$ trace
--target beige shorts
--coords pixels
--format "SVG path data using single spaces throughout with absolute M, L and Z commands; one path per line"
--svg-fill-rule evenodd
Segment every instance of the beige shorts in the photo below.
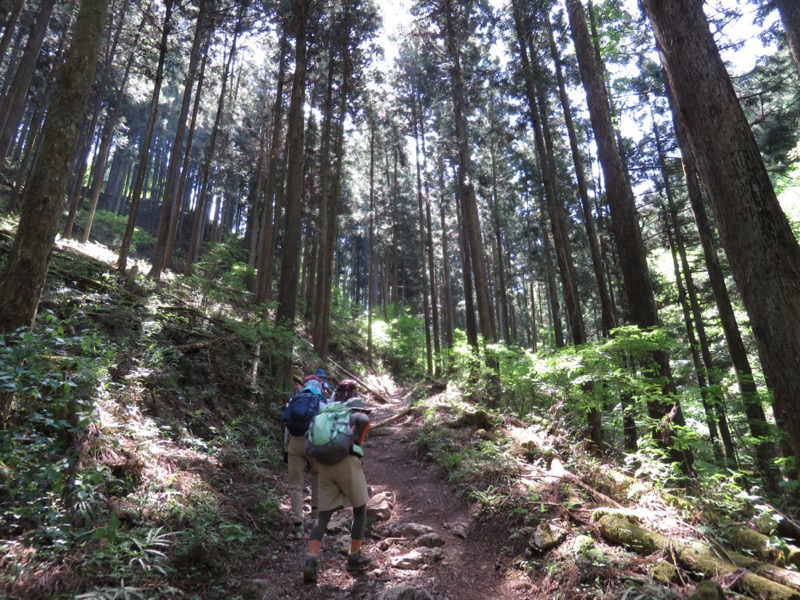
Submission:
M 319 476 L 318 507 L 320 511 L 336 510 L 344 507 L 347 501 L 354 507 L 365 505 L 369 499 L 366 479 L 360 459 L 355 456 L 349 456 L 333 465 L 319 464 Z

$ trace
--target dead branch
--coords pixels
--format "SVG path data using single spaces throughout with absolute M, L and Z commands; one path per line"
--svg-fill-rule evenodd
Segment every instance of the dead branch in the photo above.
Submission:
M 388 404 L 389 400 L 385 398 L 385 396 L 377 391 L 355 375 L 329 358 L 328 362 L 351 379 L 353 379 L 358 384 L 365 389 L 377 399 L 379 400 L 384 404 Z
M 392 416 L 378 423 L 371 426 L 371 430 L 372 430 L 388 425 L 401 419 L 411 413 L 416 409 L 413 407 L 409 407 Z

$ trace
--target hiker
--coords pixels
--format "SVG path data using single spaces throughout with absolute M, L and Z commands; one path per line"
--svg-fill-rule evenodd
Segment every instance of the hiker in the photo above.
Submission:
M 318 368 L 315 373 L 315 375 L 321 382 L 322 390 L 326 398 L 330 397 L 332 390 L 330 385 L 327 380 L 327 375 L 324 369 Z
M 359 572 L 367 568 L 373 559 L 362 550 L 366 526 L 366 507 L 369 497 L 366 479 L 362 465 L 363 452 L 362 445 L 371 426 L 370 411 L 362 399 L 355 397 L 344 403 L 332 403 L 323 408 L 308 433 L 308 452 L 319 459 L 319 510 L 316 521 L 309 536 L 308 549 L 303 571 L 304 581 L 308 583 L 316 582 L 319 553 L 328 524 L 334 512 L 344 507 L 348 500 L 353 509 L 353 518 L 350 547 L 346 567 L 349 572 Z M 315 446 L 317 434 L 335 429 L 338 423 L 328 427 L 327 417 L 331 423 L 341 418 L 345 414 L 347 427 L 342 434 L 331 439 L 324 446 Z M 337 462 L 326 463 L 330 459 L 325 456 L 320 448 L 337 445 L 337 441 L 343 455 Z M 319 419 L 319 428 L 314 428 Z M 348 440 L 346 447 L 342 440 Z
M 304 516 L 303 509 L 305 473 L 308 466 L 311 474 L 311 516 L 316 518 L 318 502 L 318 468 L 317 461 L 308 457 L 306 453 L 305 434 L 311 421 L 326 402 L 319 377 L 309 376 L 304 379 L 304 386 L 301 392 L 290 398 L 285 407 L 283 420 L 285 449 L 284 458 L 288 465 L 288 486 L 291 508 L 292 532 L 300 536 L 304 531 Z
M 320 395 L 326 401 L 329 394 L 325 393 L 325 386 L 328 385 L 328 389 L 330 387 L 326 382 L 316 374 L 306 376 L 303 381 L 303 389 L 310 389 Z
M 333 392 L 329 400 L 329 403 L 338 402 L 345 402 L 350 399 L 358 396 L 356 385 L 356 382 L 350 379 L 346 379 L 339 382 Z

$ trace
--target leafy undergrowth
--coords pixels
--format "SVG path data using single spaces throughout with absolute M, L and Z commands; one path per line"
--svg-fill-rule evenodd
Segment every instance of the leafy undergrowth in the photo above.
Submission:
M 82 254 L 93 246 L 61 244 L 55 253 L 36 329 L 9 335 L 0 344 L 0 596 L 16 599 L 61 598 L 250 598 L 245 586 L 258 557 L 285 544 L 282 519 L 284 469 L 278 411 L 286 395 L 275 388 L 271 376 L 286 334 L 273 329 L 265 309 L 255 310 L 244 287 L 248 270 L 239 270 L 234 249 L 223 245 L 197 268 L 202 278 L 165 277 L 157 284 L 139 275 L 121 278 L 111 265 L 115 257 L 98 247 L 95 258 Z M 416 451 L 440 467 L 442 475 L 474 502 L 479 525 L 515 576 L 530 581 L 531 599 L 685 598 L 704 575 L 680 556 L 681 544 L 700 539 L 721 556 L 762 554 L 794 577 L 800 553 L 789 544 L 791 522 L 761 499 L 744 479 L 721 473 L 668 489 L 673 472 L 652 449 L 603 461 L 582 450 L 575 411 L 566 409 L 559 388 L 542 386 L 516 418 L 499 414 L 466 399 L 486 395 L 457 379 L 413 395 L 421 422 Z M 341 311 L 331 341 L 338 362 L 361 374 L 357 361 L 367 359 L 348 307 Z M 309 346 L 301 337 L 294 362 L 305 370 L 318 366 Z M 741 589 L 745 567 L 717 578 L 728 590 Z M 621 542 L 613 536 L 639 527 L 653 535 Z M 739 524 L 764 532 L 760 539 L 743 539 Z M 656 535 L 671 544 L 644 552 Z M 7 236 L 0 235 L 0 262 L 8 247 Z M 397 355 L 415 353 L 410 345 Z M 223 286 L 208 283 L 222 276 Z
M 435 463 L 444 477 L 475 502 L 483 532 L 498 532 L 498 550 L 517 571 L 528 576 L 539 593 L 531 597 L 559 600 L 596 599 L 677 599 L 690 597 L 700 581 L 713 577 L 734 598 L 778 598 L 788 591 L 760 592 L 757 584 L 749 588 L 741 583 L 746 568 L 767 571 L 762 562 L 748 562 L 755 558 L 786 568 L 773 571 L 790 588 L 800 585 L 798 551 L 785 536 L 798 538 L 790 520 L 733 480 L 725 477 L 690 481 L 681 487 L 667 487 L 662 460 L 643 452 L 630 459 L 628 469 L 599 459 L 584 451 L 574 432 L 561 423 L 556 409 L 540 406 L 539 416 L 521 420 L 488 411 L 463 401 L 463 394 L 451 385 L 446 392 L 416 405 L 425 420 L 416 443 L 418 454 Z M 685 557 L 684 546 L 699 554 L 701 546 L 717 557 L 744 556 L 733 573 L 702 573 L 703 562 Z M 668 541 L 663 547 L 641 547 L 641 537 L 627 537 L 628 528 L 637 533 L 638 527 Z M 619 518 L 625 533 L 619 537 L 602 518 Z
M 273 387 L 271 374 L 281 340 L 265 315 L 257 315 L 243 290 L 230 289 L 225 296 L 195 280 L 169 278 L 155 284 L 142 276 L 123 278 L 110 266 L 114 258 L 99 247 L 96 259 L 61 244 L 55 252 L 35 331 L 20 331 L 0 342 L 0 510 L 0 596 L 11 598 L 233 598 L 254 557 L 273 542 L 281 517 L 279 484 L 284 475 L 279 410 L 285 396 Z M 317 365 L 306 344 L 295 361 L 315 369 Z M 208 272 L 221 265 L 199 265 Z

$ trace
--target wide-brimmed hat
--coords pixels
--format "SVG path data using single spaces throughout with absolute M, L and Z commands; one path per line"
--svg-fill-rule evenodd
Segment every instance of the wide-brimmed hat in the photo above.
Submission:
M 373 409 L 369 408 L 362 399 L 357 397 L 347 400 L 347 406 L 353 410 L 356 410 L 368 413 L 372 412 Z

